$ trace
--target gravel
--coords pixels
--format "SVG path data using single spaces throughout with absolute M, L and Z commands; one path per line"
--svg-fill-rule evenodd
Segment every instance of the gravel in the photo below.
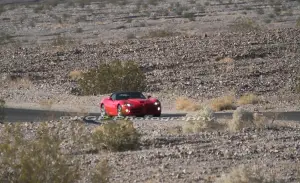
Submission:
M 237 33 L 218 33 L 212 34 L 207 37 L 195 36 L 182 36 L 162 38 L 126 40 L 120 41 L 112 41 L 99 44 L 77 45 L 57 51 L 46 49 L 42 47 L 18 48 L 2 47 L 0 55 L 0 70 L 2 81 L 0 96 L 10 101 L 27 102 L 36 102 L 49 98 L 55 100 L 64 101 L 77 98 L 71 95 L 71 89 L 77 87 L 76 82 L 69 79 L 68 74 L 74 70 L 87 70 L 95 67 L 102 62 L 118 59 L 123 60 L 134 60 L 138 62 L 147 76 L 148 87 L 147 92 L 156 94 L 163 98 L 174 100 L 174 96 L 184 95 L 199 100 L 206 100 L 233 92 L 238 96 L 248 92 L 263 96 L 265 106 L 269 105 L 273 108 L 280 107 L 292 107 L 299 106 L 299 98 L 295 90 L 296 80 L 299 76 L 300 66 L 298 44 L 294 41 L 299 39 L 299 29 L 285 28 L 284 29 Z M 12 82 L 18 78 L 25 78 L 23 82 Z
M 298 124 L 291 122 L 288 124 L 277 121 L 270 127 L 262 130 L 246 129 L 237 133 L 230 133 L 226 131 L 219 131 L 203 132 L 196 134 L 171 134 L 169 130 L 185 122 L 179 121 L 134 121 L 134 125 L 143 135 L 140 150 L 121 152 L 102 152 L 91 154 L 93 148 L 86 143 L 85 150 L 81 153 L 75 153 L 79 146 L 75 146 L 78 142 L 71 140 L 70 130 L 71 122 L 64 121 L 62 130 L 58 132 L 66 138 L 63 147 L 64 151 L 73 154 L 74 158 L 79 159 L 81 163 L 80 169 L 83 176 L 81 182 L 88 182 L 89 173 L 94 169 L 98 162 L 107 159 L 111 168 L 111 182 L 144 182 L 148 181 L 161 182 L 210 182 L 223 173 L 229 172 L 231 168 L 243 164 L 262 168 L 262 175 L 286 182 L 296 182 L 299 158 L 300 138 L 299 134 L 300 129 Z M 22 129 L 26 129 L 26 134 L 29 135 L 36 130 L 39 123 L 21 123 Z M 86 125 L 81 135 L 89 135 L 97 125 Z M 53 121 L 49 123 L 53 129 L 58 128 L 58 122 Z

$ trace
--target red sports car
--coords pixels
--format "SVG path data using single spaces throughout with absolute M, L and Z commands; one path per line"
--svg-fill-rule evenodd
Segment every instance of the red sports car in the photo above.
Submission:
M 106 97 L 101 100 L 100 105 L 101 116 L 134 116 L 143 117 L 146 115 L 152 115 L 158 118 L 161 114 L 161 104 L 159 100 L 150 96 L 146 97 L 140 92 L 115 92 L 110 95 L 110 96 Z

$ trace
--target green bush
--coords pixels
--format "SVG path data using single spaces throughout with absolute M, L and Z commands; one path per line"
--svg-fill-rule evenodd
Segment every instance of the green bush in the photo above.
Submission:
M 127 120 L 121 120 L 119 121 L 115 121 L 104 124 L 95 129 L 95 130 L 92 135 L 93 143 L 95 147 L 99 150 L 102 149 L 112 151 L 120 151 L 133 150 L 138 148 L 139 147 L 140 135 L 134 127 L 132 122 Z
M 0 122 L 3 122 L 5 118 L 5 111 L 4 113 L 5 101 L 2 99 L 0 99 Z
M 127 61 L 122 63 L 121 61 L 114 61 L 111 63 L 106 63 L 100 64 L 98 68 L 94 69 L 82 74 L 82 78 L 78 80 L 79 85 L 81 90 L 84 95 L 93 95 L 110 93 L 116 91 L 141 91 L 145 90 L 146 86 L 146 78 L 144 74 L 137 64 L 133 61 Z
M 195 13 L 187 12 L 186 12 L 183 14 L 183 18 L 186 18 L 190 20 L 191 21 L 195 21 Z
M 4 129 L 1 134 L 0 151 L 1 151 L 0 160 L 0 178 L 1 182 L 30 182 L 39 183 L 37 182 L 54 183 L 62 182 L 67 183 L 72 183 L 79 179 L 79 164 L 76 163 L 69 167 L 70 162 L 70 158 L 62 153 L 60 150 L 60 145 L 62 141 L 57 135 L 50 135 L 51 131 L 49 127 L 44 123 L 37 129 L 36 138 L 32 139 L 26 137 L 22 131 L 20 124 L 5 124 Z

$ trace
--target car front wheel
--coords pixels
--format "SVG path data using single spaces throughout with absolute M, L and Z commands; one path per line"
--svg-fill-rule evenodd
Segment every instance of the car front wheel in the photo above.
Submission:
M 123 114 L 121 105 L 118 105 L 117 110 L 117 116 L 119 117 L 123 117 Z

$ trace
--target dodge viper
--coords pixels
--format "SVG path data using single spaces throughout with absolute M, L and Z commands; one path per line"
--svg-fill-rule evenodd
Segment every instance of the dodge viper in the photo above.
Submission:
M 103 98 L 100 102 L 100 108 L 101 116 L 132 116 L 143 117 L 146 115 L 152 115 L 158 118 L 161 114 L 161 105 L 160 101 L 156 98 L 149 96 L 145 97 L 141 92 L 115 92 L 108 96 Z

